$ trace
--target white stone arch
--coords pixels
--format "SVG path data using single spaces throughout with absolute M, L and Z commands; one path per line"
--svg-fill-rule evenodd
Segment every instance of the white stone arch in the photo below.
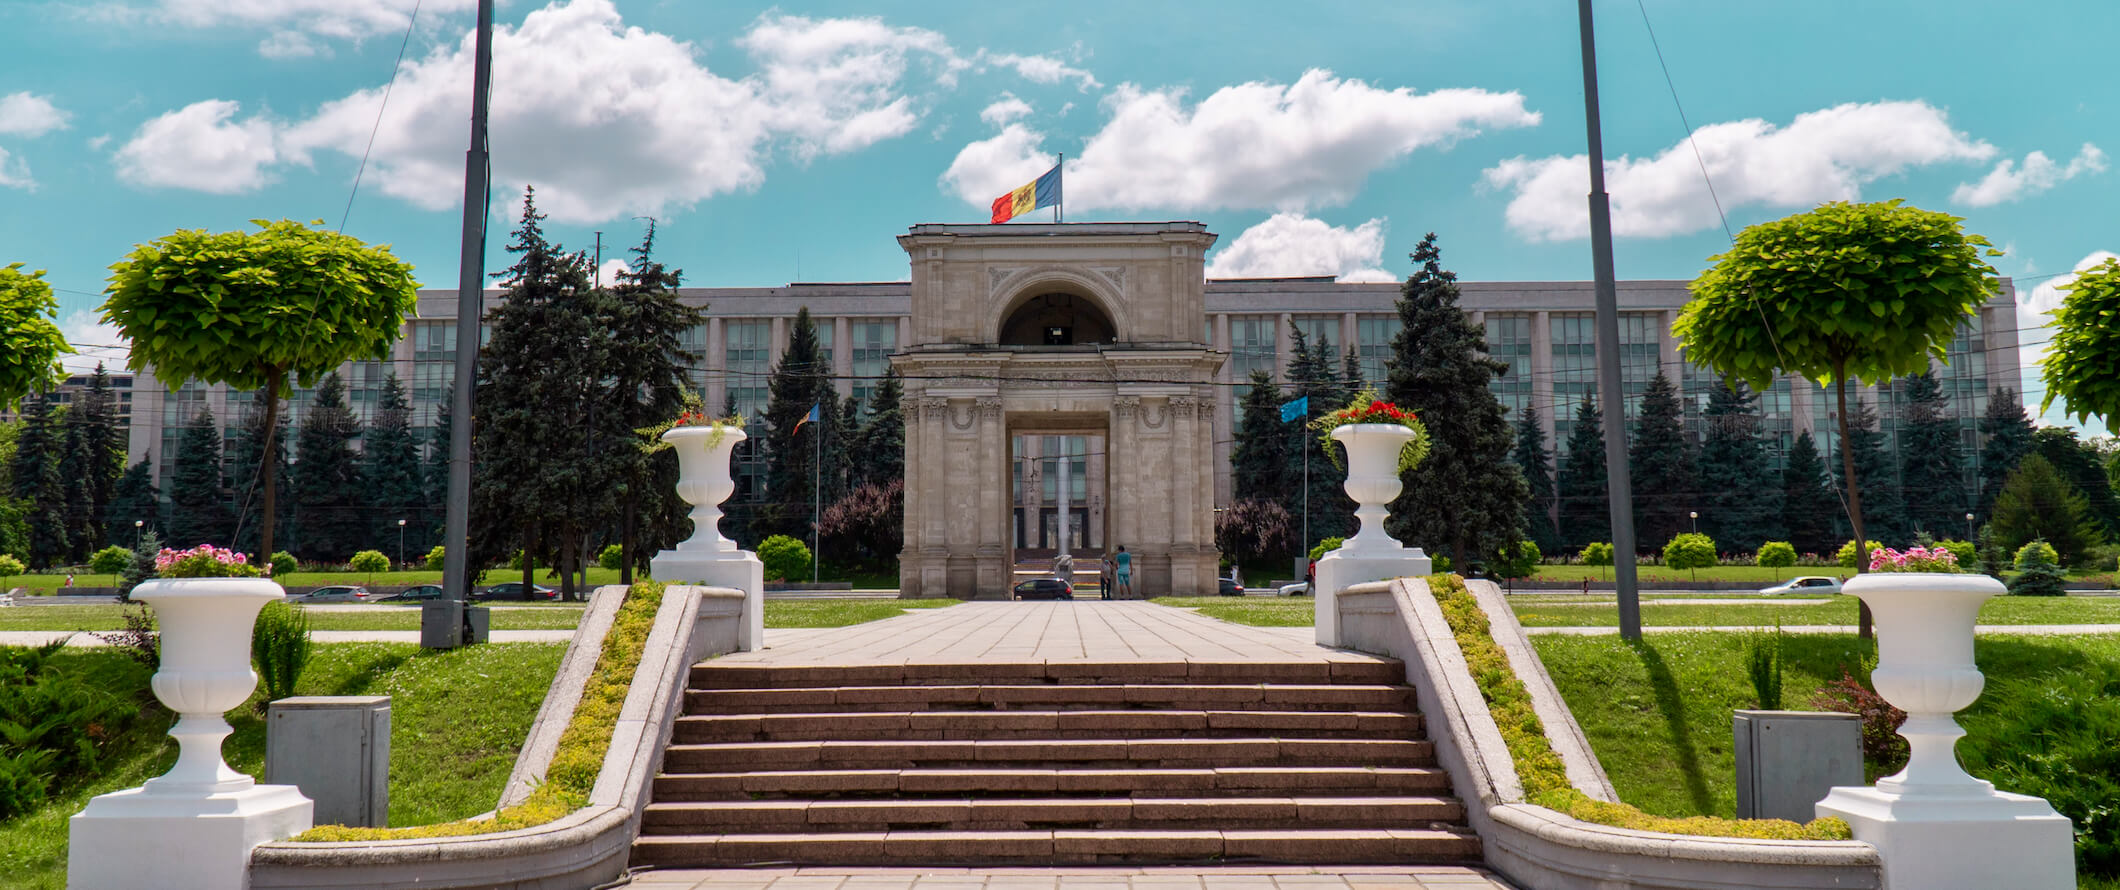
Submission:
M 1003 326 L 1015 312 L 1031 299 L 1050 293 L 1065 293 L 1088 301 L 1112 322 L 1114 343 L 1132 341 L 1132 321 L 1125 311 L 1123 297 L 1107 279 L 1080 270 L 1055 265 L 1026 268 L 1010 274 L 993 287 L 991 293 L 997 298 L 992 300 L 983 327 L 989 342 L 999 342 Z

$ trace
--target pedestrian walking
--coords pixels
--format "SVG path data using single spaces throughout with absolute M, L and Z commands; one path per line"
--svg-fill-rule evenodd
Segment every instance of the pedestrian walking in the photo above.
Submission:
M 66 588 L 70 588 L 74 586 L 74 577 L 70 572 L 65 579 L 64 585 Z
M 1133 598 L 1133 589 L 1131 585 L 1131 568 L 1132 556 L 1126 550 L 1125 546 L 1120 546 L 1114 558 L 1115 576 L 1116 583 L 1121 593 L 1121 598 Z
M 1114 598 L 1114 583 L 1115 573 L 1114 562 L 1111 554 L 1107 553 L 1101 559 L 1100 582 L 1100 589 L 1101 599 L 1110 600 Z

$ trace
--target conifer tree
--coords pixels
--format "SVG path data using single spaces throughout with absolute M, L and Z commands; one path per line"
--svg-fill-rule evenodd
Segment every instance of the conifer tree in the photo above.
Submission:
M 1690 529 L 1689 512 L 1697 512 L 1701 505 L 1695 485 L 1695 459 L 1683 428 L 1682 413 L 1675 386 L 1667 375 L 1659 371 L 1645 390 L 1630 442 L 1629 464 L 1636 526 L 1640 541 L 1650 542 L 1665 541 Z
M 208 543 L 225 546 L 232 531 L 233 518 L 228 509 L 228 495 L 223 485 L 222 444 L 218 426 L 212 414 L 202 407 L 183 432 L 176 455 L 170 466 L 168 483 L 169 513 L 165 543 L 173 549 L 185 549 Z
M 88 555 L 105 546 L 108 514 L 116 483 L 124 468 L 125 431 L 118 428 L 109 374 L 100 362 L 89 378 L 89 386 L 77 396 L 65 415 L 68 443 L 62 467 L 72 528 L 69 536 L 75 563 L 86 562 Z
M 766 502 L 760 516 L 767 534 L 786 534 L 807 542 L 811 539 L 812 514 L 820 505 L 814 498 L 825 484 L 822 472 L 812 474 L 817 460 L 832 461 L 822 446 L 830 443 L 831 428 L 837 424 L 836 398 L 813 320 L 806 306 L 799 308 L 786 348 L 771 373 L 763 434 L 767 459 Z M 813 407 L 818 407 L 818 421 L 805 422 Z
M 1351 347 L 1344 352 L 1341 374 L 1343 390 L 1348 399 L 1368 386 L 1357 351 Z
M 1394 362 L 1387 387 L 1391 402 L 1415 412 L 1426 424 L 1431 440 L 1430 454 L 1420 465 L 1403 474 L 1404 491 L 1392 505 L 1389 531 L 1408 546 L 1433 546 L 1448 551 L 1454 567 L 1469 568 L 1476 559 L 1522 540 L 1524 502 L 1530 494 L 1523 477 L 1509 457 L 1514 441 L 1504 408 L 1488 389 L 1490 380 L 1507 370 L 1505 364 L 1488 357 L 1483 328 L 1474 325 L 1458 306 L 1456 275 L 1442 268 L 1435 235 L 1429 232 L 1410 257 L 1419 268 L 1405 281 L 1397 306 L 1402 326 L 1393 343 Z
M 1906 378 L 1906 414 L 1898 442 L 1904 500 L 1910 526 L 1939 538 L 1950 538 L 1963 533 L 1963 515 L 1969 506 L 1966 488 L 1958 421 L 1950 414 L 1947 400 L 1933 374 L 1926 371 Z
M 1241 405 L 1241 420 L 1235 432 L 1232 448 L 1232 486 L 1235 500 L 1261 500 L 1281 505 L 1285 512 L 1291 496 L 1299 496 L 1300 481 L 1291 479 L 1289 474 L 1293 442 L 1280 418 L 1281 404 L 1285 400 L 1282 391 L 1266 370 L 1253 370 L 1249 378 L 1249 389 Z
M 2011 475 L 1998 499 L 1990 527 L 1996 541 L 2011 552 L 2034 540 L 2044 540 L 2054 548 L 2063 566 L 2078 566 L 2087 549 L 2105 540 L 2085 497 L 2042 453 L 2036 451 L 2025 458 Z
M 1984 440 L 1979 455 L 1979 474 L 1981 484 L 1976 512 L 1984 525 L 2006 479 L 2025 455 L 2031 452 L 2034 427 L 2016 390 L 2001 386 L 1991 393 L 1986 411 L 1979 423 L 1979 428 Z
M 351 446 L 361 433 L 359 422 L 347 404 L 343 379 L 334 371 L 323 376 L 296 430 L 292 486 L 296 532 L 285 549 L 313 560 L 335 562 L 348 559 L 357 551 L 370 547 L 367 524 L 371 515 L 369 494 L 363 489 L 359 457 Z
M 683 271 L 666 267 L 654 258 L 656 223 L 651 219 L 640 244 L 630 250 L 633 260 L 609 290 L 607 335 L 619 347 L 610 351 L 613 414 L 608 429 L 619 440 L 637 440 L 636 430 L 655 427 L 683 410 L 689 368 L 703 357 L 683 351 L 681 338 L 687 330 L 701 323 L 700 311 L 678 301 Z M 686 505 L 673 496 L 676 474 L 674 455 L 649 451 L 639 442 L 623 452 L 618 523 L 622 558 L 621 583 L 631 583 L 633 570 L 645 568 L 653 554 L 685 537 Z
M 1282 422 L 1276 413 L 1274 420 L 1290 440 L 1287 477 L 1291 483 L 1289 500 L 1282 503 L 1290 517 L 1292 529 L 1299 538 L 1307 529 L 1309 539 L 1299 543 L 1304 552 L 1324 537 L 1347 537 L 1356 530 L 1353 514 L 1356 504 L 1345 494 L 1342 474 L 1334 472 L 1314 432 L 1308 428 L 1308 420 L 1346 406 L 1352 393 L 1345 389 L 1337 367 L 1336 355 L 1327 337 L 1321 335 L 1316 343 L 1306 344 L 1301 327 L 1292 330 L 1293 348 L 1288 374 L 1289 389 L 1282 394 L 1286 400 L 1308 398 L 1308 413 L 1303 419 Z M 1307 503 L 1305 499 L 1306 458 L 1308 463 Z
M 435 417 L 435 424 L 428 439 L 423 473 L 424 489 L 429 509 L 423 514 L 433 540 L 439 541 L 443 539 L 448 489 L 450 454 L 451 418 L 453 394 L 453 385 L 444 389 Z
M 1610 505 L 1606 455 L 1602 430 L 1602 416 L 1593 394 L 1586 394 L 1579 404 L 1575 421 L 1568 438 L 1568 449 L 1560 468 L 1557 481 L 1561 535 L 1567 550 L 1576 551 L 1590 543 L 1611 541 Z
M 1544 553 L 1557 553 L 1564 549 L 1553 513 L 1556 500 L 1556 490 L 1552 455 L 1546 444 L 1546 437 L 1535 408 L 1527 408 L 1516 424 L 1516 443 L 1513 458 L 1526 479 L 1528 494 L 1525 521 L 1528 536 Z
M 155 485 L 151 459 L 145 455 L 126 470 L 117 482 L 107 514 L 106 541 L 123 546 L 134 546 L 136 537 L 150 527 L 160 532 L 164 525 L 161 515 L 160 494 Z M 135 520 L 142 524 L 135 527 Z
M 64 519 L 66 546 L 62 562 L 68 565 L 86 564 L 89 554 L 100 548 L 101 517 L 96 511 L 89 485 L 89 476 L 101 474 L 103 467 L 90 452 L 83 426 L 74 420 L 78 405 L 64 412 L 62 453 L 59 460 L 60 494 L 59 510 Z
M 1782 523 L 1792 547 L 1801 553 L 1830 554 L 1839 546 L 1834 534 L 1835 517 L 1840 513 L 1837 496 L 1831 487 L 1824 460 L 1811 434 L 1798 431 L 1789 450 L 1781 476 L 1781 499 Z
M 1783 540 L 1778 480 L 1771 478 L 1764 443 L 1760 441 L 1756 397 L 1742 381 L 1727 378 L 1711 390 L 1709 403 L 1703 413 L 1706 428 L 1699 456 L 1697 485 L 1701 530 L 1726 551 L 1751 552 L 1768 540 Z
M 2045 427 L 2033 431 L 2033 451 L 2045 458 L 2060 475 L 2084 497 L 2094 524 L 2103 537 L 2112 537 L 2120 526 L 2120 499 L 2116 497 L 2101 460 L 2095 449 L 2078 438 L 2075 430 L 2064 427 Z
M 1898 467 L 1885 447 L 1884 436 L 1878 429 L 1877 416 L 1870 406 L 1858 399 L 1849 419 L 1848 440 L 1841 446 L 1852 455 L 1857 478 L 1863 481 L 1863 528 L 1868 537 L 1890 547 L 1904 547 L 1911 537 L 1906 525 L 1904 503 L 1897 479 Z M 1842 490 L 1846 490 L 1847 482 L 1844 471 L 1838 480 Z
M 37 393 L 23 400 L 23 422 L 15 443 L 15 451 L 11 465 L 11 496 L 22 505 L 28 529 L 27 553 L 23 554 L 30 568 L 44 568 L 62 563 L 69 554 L 68 523 L 64 478 L 61 474 L 61 464 L 66 444 L 61 415 L 49 393 Z
M 226 441 L 224 450 L 227 460 L 226 476 L 236 516 L 236 530 L 230 546 L 246 552 L 256 552 L 262 545 L 263 509 L 261 471 L 267 464 L 263 451 L 265 444 L 265 412 L 255 403 Z M 273 453 L 270 462 L 276 472 L 275 489 L 290 495 L 277 498 L 275 528 L 287 531 L 276 543 L 280 550 L 293 543 L 296 530 L 294 518 L 295 504 L 292 469 L 288 457 L 288 448 L 292 438 L 288 434 L 286 413 L 276 413 L 280 428 L 271 436 Z
M 394 372 L 388 375 L 361 453 L 361 478 L 367 494 L 369 522 L 365 542 L 370 548 L 386 550 L 394 559 L 400 556 L 394 549 L 379 545 L 396 544 L 402 538 L 406 557 L 427 552 L 435 542 L 421 518 L 425 498 L 419 447 L 410 426 L 410 404 L 405 387 Z M 401 519 L 407 521 L 401 536 L 397 523 Z
M 854 463 L 854 485 L 872 484 L 883 488 L 893 481 L 904 481 L 904 420 L 901 406 L 902 388 L 895 371 L 891 369 L 871 393 L 867 417 L 858 433 L 856 451 L 862 457 Z

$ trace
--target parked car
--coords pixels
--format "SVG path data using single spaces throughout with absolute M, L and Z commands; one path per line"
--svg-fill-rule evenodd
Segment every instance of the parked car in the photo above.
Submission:
M 1766 595 L 1795 594 L 1838 594 L 1842 593 L 1840 580 L 1833 577 L 1808 576 L 1794 578 L 1780 584 L 1760 589 L 1758 593 Z
M 1218 578 L 1219 594 L 1223 596 L 1245 596 L 1245 588 L 1233 578 Z
M 364 587 L 345 585 L 320 587 L 306 594 L 289 596 L 288 601 L 295 603 L 360 603 L 369 602 L 372 595 Z
M 420 603 L 429 600 L 441 599 L 444 595 L 443 589 L 438 585 L 429 584 L 411 587 L 398 593 L 375 600 L 379 603 Z
M 502 582 L 471 593 L 472 600 L 504 600 L 547 601 L 556 600 L 560 594 L 558 590 L 540 585 L 532 584 L 527 596 L 522 582 Z
M 1280 596 L 1307 596 L 1311 593 L 1308 582 L 1297 582 L 1281 586 L 1278 590 Z
M 1022 582 L 1015 586 L 1012 598 L 1016 600 L 1044 599 L 1059 600 L 1068 600 L 1073 598 L 1073 586 L 1070 582 L 1054 578 L 1039 578 Z

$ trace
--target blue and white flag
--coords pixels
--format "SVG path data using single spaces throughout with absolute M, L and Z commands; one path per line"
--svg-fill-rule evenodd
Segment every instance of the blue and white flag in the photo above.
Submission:
M 1308 395 L 1284 403 L 1280 406 L 1281 420 L 1287 422 L 1302 417 L 1306 417 L 1309 409 Z

